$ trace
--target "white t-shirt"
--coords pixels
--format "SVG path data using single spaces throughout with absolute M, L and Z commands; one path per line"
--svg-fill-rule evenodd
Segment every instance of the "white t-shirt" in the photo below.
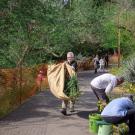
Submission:
M 103 59 L 100 59 L 99 61 L 100 65 L 105 65 L 105 63 Z
M 110 93 L 112 90 L 117 84 L 117 77 L 111 74 L 107 73 L 104 74 L 99 76 L 93 79 L 90 84 L 94 87 L 98 89 L 105 89 L 105 93 Z

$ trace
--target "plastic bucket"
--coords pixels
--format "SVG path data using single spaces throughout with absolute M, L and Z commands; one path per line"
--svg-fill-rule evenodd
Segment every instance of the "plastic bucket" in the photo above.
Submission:
M 112 125 L 108 124 L 110 125 L 99 125 L 98 134 L 99 135 L 113 135 L 113 129 Z
M 89 115 L 89 131 L 94 133 L 98 133 L 98 129 L 99 125 L 98 126 L 97 121 L 100 121 L 101 119 L 101 115 L 99 114 L 95 114 L 93 115 Z

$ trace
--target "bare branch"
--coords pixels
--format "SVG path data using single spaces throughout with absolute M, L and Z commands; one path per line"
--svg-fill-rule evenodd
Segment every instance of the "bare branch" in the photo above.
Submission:
M 25 57 L 30 50 L 30 47 L 28 46 L 26 46 L 23 52 L 19 61 L 17 62 L 17 66 L 19 66 L 23 61 Z

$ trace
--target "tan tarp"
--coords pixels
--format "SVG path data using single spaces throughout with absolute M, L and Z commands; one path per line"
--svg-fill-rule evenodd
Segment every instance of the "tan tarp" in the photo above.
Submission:
M 65 72 L 66 69 L 71 77 L 72 76 L 75 75 L 75 71 L 73 70 L 71 66 L 65 63 L 61 63 L 61 64 L 54 65 L 50 65 L 49 64 L 47 73 L 48 79 L 48 80 L 51 92 L 55 95 L 53 96 L 55 96 L 60 99 L 69 100 L 69 97 L 66 96 L 63 91 L 64 91 L 65 74 L 66 70 Z

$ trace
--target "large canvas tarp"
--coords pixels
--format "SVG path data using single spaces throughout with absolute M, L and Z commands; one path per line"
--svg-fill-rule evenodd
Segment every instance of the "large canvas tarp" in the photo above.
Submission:
M 75 75 L 75 71 L 73 70 L 71 66 L 66 63 L 59 63 L 61 64 L 53 65 L 49 65 L 48 68 L 47 75 L 50 88 L 50 89 L 54 96 L 55 96 L 60 99 L 69 100 L 69 97 L 68 96 L 64 94 L 64 90 L 65 78 L 66 71 L 68 72 L 69 76 L 73 77 L 71 76 Z

